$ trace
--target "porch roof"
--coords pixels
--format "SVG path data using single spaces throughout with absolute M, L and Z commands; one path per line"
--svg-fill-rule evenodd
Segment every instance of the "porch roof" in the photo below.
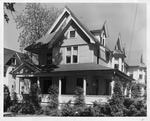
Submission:
M 115 69 L 104 66 L 93 63 L 81 63 L 79 64 L 70 64 L 58 65 L 52 66 L 52 65 L 43 70 L 44 69 L 40 68 L 36 71 L 32 73 L 20 73 L 20 69 L 21 70 L 26 67 L 25 66 L 19 67 L 12 72 L 12 74 L 19 75 L 21 76 L 19 77 L 29 77 L 36 76 L 34 77 L 41 76 L 46 76 L 55 75 L 59 75 L 64 74 L 61 72 L 69 72 L 67 73 L 74 72 L 85 72 L 89 71 L 89 72 L 91 71 L 98 72 L 100 71 L 105 73 L 106 72 L 110 72 L 114 75 L 118 75 L 118 76 L 123 78 L 129 81 L 133 81 L 133 79 L 124 73 L 120 71 L 117 69 Z M 35 64 L 34 66 L 36 66 Z M 35 69 L 37 69 L 36 67 Z
M 71 71 L 85 71 L 98 70 L 102 70 L 100 71 L 105 70 L 113 70 L 113 68 L 111 68 L 104 66 L 93 63 L 83 63 L 79 64 L 71 64 L 57 65 L 59 66 L 52 71 L 52 72 L 56 72 Z

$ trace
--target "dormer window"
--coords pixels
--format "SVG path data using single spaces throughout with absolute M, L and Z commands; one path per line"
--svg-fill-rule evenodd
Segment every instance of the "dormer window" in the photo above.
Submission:
M 103 31 L 101 34 L 101 45 L 104 46 L 105 46 L 105 36 Z
M 114 67 L 115 69 L 119 69 L 119 64 L 115 64 Z

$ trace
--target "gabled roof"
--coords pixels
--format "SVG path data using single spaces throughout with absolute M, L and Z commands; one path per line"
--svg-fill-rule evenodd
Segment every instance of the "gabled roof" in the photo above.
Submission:
M 40 72 L 40 69 L 36 66 L 28 62 L 24 62 L 12 71 L 9 73 L 13 74 L 16 74 L 23 69 L 27 68 L 30 72 L 31 73 Z
M 91 43 L 97 43 L 98 41 L 86 26 L 78 20 L 78 19 L 68 7 L 66 6 L 63 11 L 61 15 L 60 13 L 60 15 L 56 20 L 49 30 L 46 35 L 41 38 L 42 39 L 37 40 L 36 44 L 40 44 L 38 43 L 44 44 L 48 44 L 48 47 L 51 47 L 55 42 L 56 44 L 56 42 L 60 36 L 64 33 L 68 26 L 67 26 L 71 21 L 75 22 L 75 23 L 85 34 L 90 40 Z M 64 21 L 63 21 L 64 23 L 59 27 L 57 31 L 53 31 L 53 30 L 55 27 L 56 25 L 58 28 L 58 25 L 57 25 L 61 19 L 61 17 L 65 14 L 67 13 L 69 14 L 68 18 Z M 35 46 L 33 46 L 29 46 L 25 49 L 28 50 L 33 49 L 31 48 Z
M 80 22 L 79 20 L 70 9 L 66 6 L 65 7 L 62 13 L 58 18 L 57 20 L 56 18 L 56 20 L 48 32 L 49 35 L 53 30 L 54 28 L 58 23 L 58 22 L 61 18 L 63 15 L 64 14 L 67 12 L 71 17 L 71 18 L 81 29 L 85 34 L 95 42 L 97 42 L 97 40 L 92 34 L 88 28 L 82 23 L 81 24 L 81 20 Z
M 14 54 L 16 56 L 18 61 L 19 61 L 20 64 L 21 62 L 21 58 L 23 57 L 23 53 L 18 52 L 7 48 L 4 48 L 4 66 L 10 59 L 11 58 L 12 58 Z
M 123 51 L 122 42 L 121 36 L 119 32 L 119 35 L 115 46 L 114 50 L 118 50 Z

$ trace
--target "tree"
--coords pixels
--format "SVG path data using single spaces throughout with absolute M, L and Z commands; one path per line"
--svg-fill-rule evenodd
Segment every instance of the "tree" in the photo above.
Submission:
M 39 3 L 27 3 L 25 8 L 21 14 L 16 17 L 16 23 L 17 29 L 21 29 L 22 30 L 19 36 L 18 40 L 20 43 L 20 50 L 22 50 L 27 46 L 31 44 L 33 44 L 44 35 L 45 35 L 48 30 L 51 26 L 57 17 L 60 13 L 61 10 L 58 9 L 54 7 L 52 7 L 49 9 L 45 8 Z
M 8 11 L 11 12 L 12 16 L 13 16 L 14 11 L 15 13 L 14 4 L 16 3 L 4 3 L 4 18 L 7 23 L 9 22 L 9 18 L 7 13 Z M 7 11 L 7 12 L 6 13 L 6 11 Z

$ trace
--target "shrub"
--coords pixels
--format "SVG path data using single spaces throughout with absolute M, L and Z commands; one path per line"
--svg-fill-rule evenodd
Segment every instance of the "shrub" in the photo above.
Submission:
M 77 87 L 75 91 L 75 97 L 74 106 L 77 107 L 84 107 L 86 105 L 85 102 L 85 98 L 83 94 L 84 92 L 82 88 L 81 87 Z
M 71 100 L 69 100 L 69 101 L 61 106 L 61 115 L 64 116 L 73 116 L 74 114 L 74 110 L 72 109 L 74 109 L 72 105 L 71 104 Z
M 18 99 L 17 94 L 18 93 L 14 92 L 12 94 L 12 106 L 13 106 L 18 103 Z
M 136 83 L 133 83 L 131 89 L 131 97 L 134 98 L 140 98 L 141 96 L 141 88 L 140 84 Z
M 45 114 L 47 115 L 56 116 L 60 116 L 60 111 L 58 109 L 59 104 L 58 97 L 59 91 L 57 86 L 55 85 L 51 85 L 48 90 L 49 96 L 48 98 L 49 100 L 48 106 L 46 107 Z
M 11 99 L 9 90 L 7 86 L 5 84 L 4 87 L 4 111 L 5 113 L 8 109 L 9 107 L 10 109 L 11 103 Z
M 36 83 L 32 85 L 30 89 L 30 93 L 28 94 L 23 94 L 22 97 L 23 95 L 23 100 L 21 104 L 15 103 L 12 107 L 11 111 L 16 113 L 29 114 L 36 114 L 34 113 L 38 114 L 42 113 L 41 107 L 40 104 L 39 93 L 40 95 L 40 90 L 37 84 Z

